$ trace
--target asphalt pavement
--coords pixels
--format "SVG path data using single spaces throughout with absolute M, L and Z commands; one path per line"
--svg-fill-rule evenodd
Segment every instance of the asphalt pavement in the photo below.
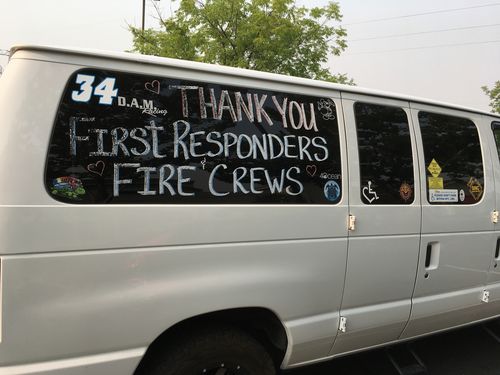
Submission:
M 282 372 L 282 375 L 500 375 L 500 319 L 486 323 L 448 332 L 401 344 L 336 359 L 312 366 Z

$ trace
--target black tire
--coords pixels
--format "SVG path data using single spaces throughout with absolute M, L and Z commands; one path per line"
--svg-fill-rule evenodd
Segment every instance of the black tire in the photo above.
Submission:
M 270 356 L 261 344 L 255 339 L 240 329 L 229 327 L 214 327 L 201 330 L 185 338 L 178 340 L 174 340 L 161 357 L 156 359 L 156 363 L 149 367 L 147 373 L 153 375 L 276 375 L 275 366 Z

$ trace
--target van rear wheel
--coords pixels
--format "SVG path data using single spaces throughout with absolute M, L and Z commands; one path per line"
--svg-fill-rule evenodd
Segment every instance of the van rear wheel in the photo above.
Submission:
M 154 367 L 149 369 L 148 374 L 157 375 L 271 375 L 276 375 L 275 366 L 270 356 L 261 344 L 251 336 L 238 328 L 214 328 L 207 329 L 175 342 L 161 358 L 157 358 L 158 361 Z

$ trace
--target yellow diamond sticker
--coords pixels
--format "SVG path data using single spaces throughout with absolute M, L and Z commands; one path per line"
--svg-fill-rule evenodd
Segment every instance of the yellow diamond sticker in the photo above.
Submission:
M 483 193 L 483 188 L 479 181 L 475 178 L 473 177 L 472 176 L 467 184 L 468 188 L 469 186 L 469 191 L 473 197 L 475 201 L 479 200 Z
M 430 172 L 433 177 L 438 177 L 442 170 L 438 163 L 433 158 L 428 167 L 428 171 Z

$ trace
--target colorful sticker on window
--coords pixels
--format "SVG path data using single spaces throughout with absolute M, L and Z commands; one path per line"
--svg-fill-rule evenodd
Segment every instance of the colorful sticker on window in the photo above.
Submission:
M 428 177 L 428 188 L 431 189 L 443 189 L 444 187 L 443 178 L 441 177 Z
M 483 193 L 483 188 L 481 184 L 475 177 L 471 177 L 467 185 L 469 189 L 470 194 L 471 194 L 475 201 L 478 201 L 481 197 Z
M 81 181 L 79 179 L 69 176 L 60 177 L 53 179 L 50 188 L 51 193 L 54 195 L 66 198 L 72 200 L 81 200 L 86 192 Z
M 429 202 L 434 203 L 457 203 L 459 195 L 458 194 L 458 190 L 454 189 L 430 189 L 429 192 Z
M 438 177 L 442 170 L 441 168 L 435 159 L 432 159 L 432 160 L 428 167 L 428 170 L 434 178 Z
M 401 199 L 406 202 L 410 200 L 411 199 L 413 194 L 413 190 L 410 184 L 403 182 L 400 187 L 400 191 L 399 189 Z

